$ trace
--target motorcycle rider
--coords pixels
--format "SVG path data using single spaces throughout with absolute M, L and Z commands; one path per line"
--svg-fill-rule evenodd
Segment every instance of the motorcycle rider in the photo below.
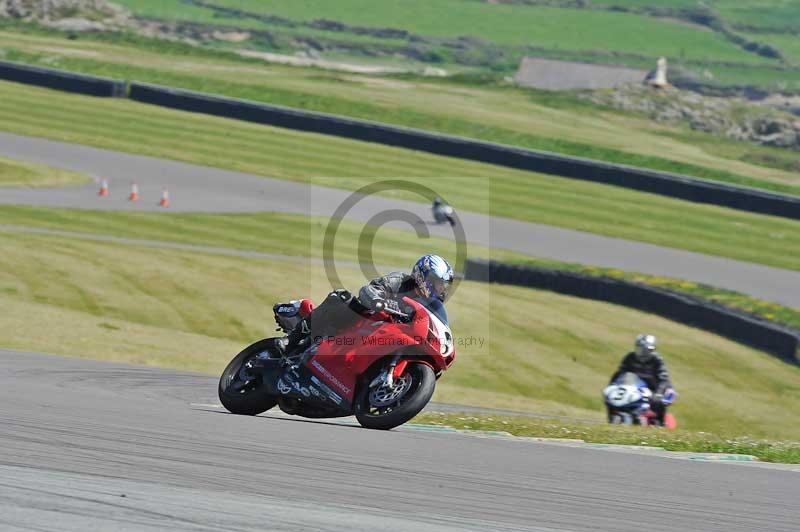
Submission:
M 627 372 L 632 372 L 639 376 L 653 393 L 651 400 L 651 409 L 656 416 L 659 424 L 663 426 L 667 407 L 673 400 L 675 395 L 666 365 L 662 357 L 656 350 L 656 337 L 651 334 L 642 333 L 637 336 L 634 343 L 634 351 L 626 354 L 616 372 L 611 377 L 609 384 L 613 383 L 618 377 Z
M 360 289 L 358 297 L 352 297 L 347 290 L 334 290 L 310 315 L 299 322 L 287 336 L 283 351 L 288 354 L 292 352 L 302 345 L 307 345 L 307 340 L 332 336 L 361 319 L 363 312 L 379 310 L 384 305 L 391 305 L 396 298 L 408 297 L 427 304 L 434 313 L 446 316 L 443 304 L 454 277 L 453 269 L 445 259 L 437 255 L 430 254 L 420 257 L 414 265 L 410 275 L 400 272 L 393 272 L 373 280 Z
M 455 225 L 454 212 L 452 207 L 437 196 L 434 199 L 432 205 L 432 210 L 434 219 L 438 225 L 446 222 L 453 226 Z

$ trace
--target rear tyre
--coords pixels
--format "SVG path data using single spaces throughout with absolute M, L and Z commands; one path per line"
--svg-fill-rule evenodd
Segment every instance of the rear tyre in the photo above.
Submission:
M 434 392 L 436 379 L 433 369 L 424 363 L 412 362 L 406 366 L 406 370 L 395 382 L 393 388 L 389 389 L 384 386 L 372 388 L 364 385 L 356 396 L 355 413 L 358 422 L 365 428 L 384 430 L 388 430 L 403 424 L 415 417 L 429 402 Z
M 266 339 L 255 343 L 243 350 L 227 365 L 220 378 L 218 389 L 218 396 L 223 406 L 231 413 L 243 415 L 256 415 L 264 412 L 276 406 L 277 402 L 276 398 L 268 394 L 260 376 L 250 376 L 244 367 L 248 361 L 265 352 L 269 352 L 271 356 L 275 356 L 275 339 Z

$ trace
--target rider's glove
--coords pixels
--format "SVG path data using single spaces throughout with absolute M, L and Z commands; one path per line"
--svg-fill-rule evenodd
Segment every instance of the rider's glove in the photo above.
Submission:
M 675 401 L 677 394 L 674 389 L 670 387 L 665 390 L 663 394 L 663 398 L 662 400 L 665 405 L 668 405 Z
M 380 298 L 376 298 L 368 301 L 365 306 L 374 312 L 378 312 L 382 311 L 385 305 L 386 301 Z
M 390 299 L 373 299 L 370 307 L 373 311 L 378 312 L 385 310 L 396 312 L 400 311 L 398 303 L 394 300 Z
M 670 405 L 675 399 L 677 395 L 673 388 L 666 388 L 658 393 L 654 394 L 653 399 L 653 403 L 660 403 L 666 405 Z

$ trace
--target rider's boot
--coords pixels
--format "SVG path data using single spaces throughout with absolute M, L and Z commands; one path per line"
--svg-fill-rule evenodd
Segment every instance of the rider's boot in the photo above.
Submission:
M 304 318 L 288 333 L 286 342 L 284 348 L 284 355 L 291 355 L 301 346 L 306 344 L 306 340 L 310 337 L 311 332 L 307 318 Z
M 352 295 L 346 290 L 335 290 L 329 294 L 323 302 L 309 315 L 301 320 L 288 334 L 284 355 L 290 355 L 295 354 L 309 345 L 312 340 L 319 340 L 335 335 L 340 331 L 355 323 L 360 316 L 351 306 Z
M 660 400 L 656 399 L 651 403 L 651 409 L 655 415 L 656 419 L 657 426 L 663 427 L 665 419 L 666 411 L 666 406 Z

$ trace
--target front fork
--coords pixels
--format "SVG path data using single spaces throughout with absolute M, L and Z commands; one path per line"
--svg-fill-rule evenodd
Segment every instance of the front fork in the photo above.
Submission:
M 394 385 L 394 379 L 400 376 L 404 370 L 406 365 L 405 363 L 399 364 L 401 356 L 399 354 L 393 356 L 387 367 L 382 370 L 371 382 L 369 386 L 370 389 L 383 386 L 389 389 L 393 389 Z

